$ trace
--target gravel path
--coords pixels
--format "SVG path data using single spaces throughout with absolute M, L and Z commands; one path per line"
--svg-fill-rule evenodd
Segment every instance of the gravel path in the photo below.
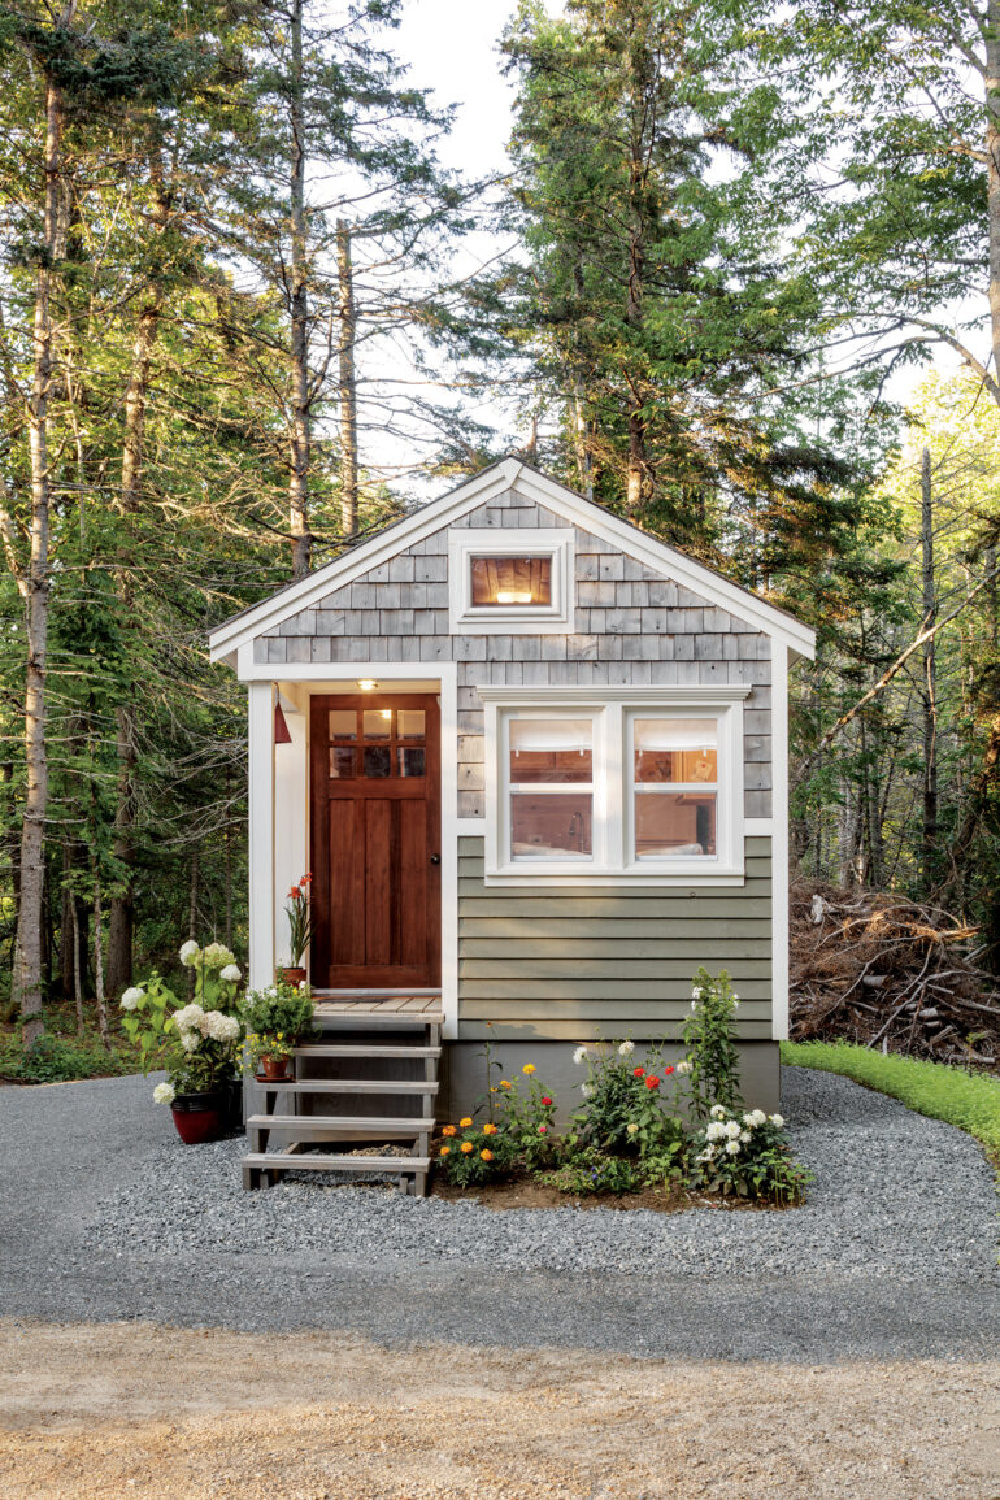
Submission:
M 244 1195 L 236 1165 L 242 1142 L 185 1149 L 142 1079 L 107 1080 L 36 1090 L 0 1089 L 0 1132 L 6 1155 L 0 1228 L 0 1313 L 70 1319 L 140 1317 L 241 1329 L 348 1328 L 391 1342 L 431 1338 L 511 1346 L 584 1345 L 637 1353 L 815 1361 L 855 1357 L 991 1357 L 999 1332 L 996 1199 L 993 1175 L 974 1140 L 832 1075 L 788 1069 L 783 1106 L 800 1156 L 817 1178 L 805 1208 L 782 1213 L 698 1209 L 676 1216 L 567 1208 L 493 1213 L 473 1202 L 405 1199 L 377 1188 L 324 1188 L 306 1181 Z

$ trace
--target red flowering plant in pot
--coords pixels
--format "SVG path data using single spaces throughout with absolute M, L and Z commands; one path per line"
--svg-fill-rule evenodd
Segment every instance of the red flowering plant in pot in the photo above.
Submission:
M 290 889 L 285 909 L 289 924 L 289 943 L 290 965 L 282 970 L 283 981 L 289 985 L 298 985 L 306 980 L 306 969 L 303 961 L 312 935 L 312 925 L 309 901 L 310 897 L 310 888 L 313 878 L 310 872 L 306 872 Z

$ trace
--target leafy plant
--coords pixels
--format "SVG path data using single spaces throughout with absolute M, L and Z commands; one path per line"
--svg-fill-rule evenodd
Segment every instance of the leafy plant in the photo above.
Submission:
M 603 1044 L 597 1050 L 581 1046 L 573 1056 L 578 1066 L 586 1064 L 589 1076 L 581 1088 L 585 1101 L 584 1107 L 573 1115 L 577 1140 L 583 1145 L 595 1145 L 608 1152 L 646 1154 L 654 1151 L 677 1136 L 681 1124 L 666 1111 L 662 1087 L 676 1070 L 672 1065 L 664 1066 L 661 1061 L 661 1049 L 655 1048 L 648 1050 L 646 1065 L 636 1064 L 634 1043 L 627 1039 L 619 1043 Z
M 475 1125 L 471 1117 L 464 1117 L 457 1127 L 448 1123 L 442 1130 L 442 1141 L 438 1148 L 437 1162 L 450 1182 L 462 1188 L 494 1180 L 510 1169 L 514 1152 L 512 1142 L 498 1126 L 488 1121 L 481 1126 Z
M 795 1202 L 803 1197 L 811 1175 L 794 1160 L 784 1134 L 784 1119 L 778 1114 L 767 1115 L 761 1110 L 738 1113 L 718 1103 L 711 1107 L 709 1123 L 696 1135 L 695 1185 L 702 1184 L 725 1195 L 732 1194 L 747 1198 L 766 1198 L 778 1202 Z
M 122 1024 L 130 1040 L 138 1047 L 143 1074 L 164 1067 L 169 1081 L 156 1087 L 154 1094 L 158 1102 L 170 1102 L 176 1094 L 213 1092 L 234 1077 L 236 1056 L 242 1035 L 241 1023 L 235 1013 L 236 999 L 242 976 L 231 951 L 216 942 L 202 948 L 191 939 L 180 950 L 181 963 L 195 970 L 195 1000 L 184 1006 L 155 971 L 143 985 L 129 987 L 121 997 Z
M 308 871 L 289 891 L 289 904 L 285 908 L 289 923 L 291 967 L 296 968 L 300 967 L 312 933 L 312 924 L 309 903 L 309 890 L 313 877 Z
M 642 1186 L 642 1173 L 637 1163 L 627 1158 L 610 1155 L 595 1145 L 576 1148 L 559 1169 L 540 1174 L 539 1181 L 563 1193 L 584 1195 L 603 1193 L 619 1195 L 636 1191 Z
M 97 1039 L 88 1041 L 58 1037 L 51 1033 L 45 1033 L 26 1051 L 18 1036 L 12 1036 L 0 1044 L 0 1077 L 27 1083 L 46 1083 L 70 1081 L 92 1077 L 124 1075 L 135 1071 L 135 1062 L 114 1052 L 108 1053 Z
M 685 1070 L 688 1079 L 691 1113 L 696 1119 L 707 1120 L 713 1105 L 720 1104 L 730 1111 L 741 1109 L 743 1103 L 739 1087 L 739 1056 L 734 1022 L 740 999 L 733 991 L 728 973 L 723 970 L 715 980 L 703 966 L 694 976 L 690 1014 L 681 1030 L 688 1052 Z
M 497 1119 L 510 1150 L 518 1156 L 528 1171 L 535 1172 L 551 1164 L 557 1154 L 558 1142 L 555 1126 L 556 1100 L 535 1077 L 535 1065 L 528 1063 L 522 1068 L 521 1077 L 511 1081 L 501 1080 L 496 1098 L 498 1102 Z
M 278 981 L 268 987 L 246 993 L 239 1007 L 239 1012 L 248 1033 L 256 1037 L 265 1052 L 274 1050 L 271 1045 L 280 1038 L 290 1045 L 311 1028 L 315 1006 L 308 986 L 297 986 Z

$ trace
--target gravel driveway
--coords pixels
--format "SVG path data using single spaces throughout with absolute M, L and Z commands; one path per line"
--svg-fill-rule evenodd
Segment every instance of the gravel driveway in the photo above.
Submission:
M 495 1213 L 470 1202 L 407 1199 L 375 1188 L 329 1188 L 297 1181 L 259 1194 L 243 1194 L 237 1167 L 241 1141 L 187 1149 L 176 1139 L 167 1111 L 154 1109 L 144 1079 L 116 1079 L 36 1089 L 0 1089 L 0 1135 L 5 1151 L 0 1223 L 0 1314 L 58 1320 L 135 1318 L 238 1329 L 345 1328 L 388 1342 L 435 1339 L 512 1347 L 585 1346 L 652 1355 L 821 1362 L 854 1358 L 993 1358 L 1000 1328 L 994 1176 L 974 1140 L 834 1075 L 786 1069 L 784 1107 L 800 1158 L 817 1174 L 807 1206 L 783 1213 L 699 1209 L 675 1216 L 566 1208 Z

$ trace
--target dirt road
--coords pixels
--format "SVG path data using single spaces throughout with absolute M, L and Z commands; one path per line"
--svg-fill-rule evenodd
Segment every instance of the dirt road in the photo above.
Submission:
M 0 1321 L 0 1494 L 7 1500 L 47 1497 L 269 1497 L 477 1497 L 604 1496 L 863 1497 L 1000 1497 L 1000 1366 L 943 1363 L 818 1367 L 685 1363 L 673 1364 L 571 1351 L 516 1351 L 435 1346 L 396 1351 L 336 1334 L 255 1337 L 131 1324 L 58 1326 Z

